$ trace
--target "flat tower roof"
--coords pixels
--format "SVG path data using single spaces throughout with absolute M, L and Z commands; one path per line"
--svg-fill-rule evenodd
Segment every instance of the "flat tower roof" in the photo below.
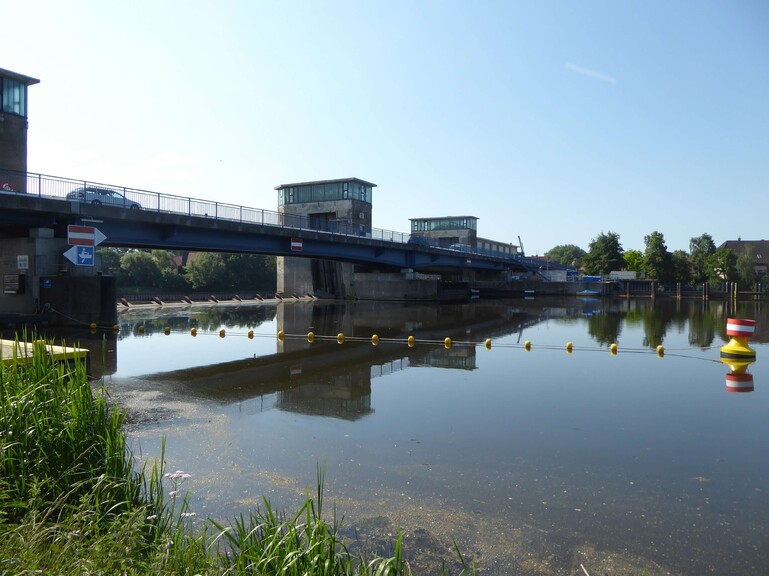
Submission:
M 40 83 L 40 80 L 8 70 L 0 68 L 0 77 L 8 78 L 22 83 L 27 86 L 35 84 Z
M 291 187 L 302 186 L 326 184 L 349 182 L 355 181 L 370 187 L 376 187 L 377 185 L 355 177 L 349 177 L 351 178 L 346 178 L 326 180 L 311 181 L 305 182 L 282 184 L 276 187 L 275 190 L 280 190 L 287 187 Z
M 419 220 L 437 220 L 458 219 L 465 219 L 465 218 L 478 220 L 478 217 L 466 215 L 462 216 L 458 216 L 453 216 L 433 217 L 413 218 L 409 218 L 410 221 Z

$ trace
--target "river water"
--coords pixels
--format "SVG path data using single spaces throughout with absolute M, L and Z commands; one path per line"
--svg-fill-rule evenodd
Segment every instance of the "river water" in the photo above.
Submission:
M 165 438 L 166 469 L 191 473 L 184 485 L 196 514 L 226 520 L 260 505 L 264 496 L 279 510 L 295 511 L 307 492 L 314 494 L 319 466 L 325 466 L 325 505 L 333 502 L 346 534 L 357 537 L 356 545 L 385 551 L 400 529 L 415 572 L 437 574 L 441 562 L 456 559 L 453 541 L 482 574 L 671 574 L 768 574 L 769 566 L 769 316 L 762 304 L 663 300 L 535 300 L 474 301 L 462 305 L 292 302 L 255 305 L 147 308 L 120 313 L 119 335 L 108 338 L 101 357 L 91 361 L 111 395 L 129 411 L 128 433 L 137 456 L 151 459 L 159 454 L 161 438 Z M 746 369 L 754 378 L 741 393 L 726 386 L 731 367 L 719 361 L 727 317 L 755 318 L 757 361 Z

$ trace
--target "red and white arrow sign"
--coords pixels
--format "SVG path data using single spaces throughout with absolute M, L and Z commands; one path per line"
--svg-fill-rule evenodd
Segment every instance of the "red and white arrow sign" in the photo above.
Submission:
M 303 249 L 303 240 L 300 238 L 292 237 L 291 240 L 291 251 L 302 251 Z
M 106 239 L 105 235 L 95 227 L 74 225 L 68 225 L 68 245 L 89 246 L 97 246 Z

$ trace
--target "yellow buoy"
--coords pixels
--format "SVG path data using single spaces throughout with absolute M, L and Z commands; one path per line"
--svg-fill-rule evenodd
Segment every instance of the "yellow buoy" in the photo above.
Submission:
M 566 350 L 568 353 L 572 353 L 573 349 L 573 345 L 572 342 L 567 342 L 566 345 Z
M 113 327 L 113 331 L 115 332 L 119 332 L 120 330 L 120 329 L 118 325 L 114 325 Z
M 307 341 L 310 343 L 314 342 L 315 336 L 314 332 L 310 331 L 307 335 Z
M 407 340 L 407 345 L 410 347 L 414 347 L 415 343 L 415 339 L 414 336 L 409 336 Z
M 283 341 L 285 335 L 283 330 L 279 330 L 277 334 L 277 336 L 278 340 Z
M 726 334 L 731 338 L 730 342 L 720 348 L 721 356 L 722 359 L 748 359 L 756 357 L 756 352 L 749 346 L 748 341 L 753 337 L 755 330 L 755 321 L 748 319 L 727 318 Z
M 452 345 L 452 341 L 451 338 L 447 337 L 446 337 L 444 341 L 444 346 L 446 349 L 450 349 Z
M 612 343 L 610 346 L 610 353 L 613 355 L 617 355 L 618 347 L 616 343 Z
M 222 328 L 219 332 L 219 337 L 221 338 L 225 338 L 225 330 L 223 329 Z
M 524 348 L 527 352 L 531 350 L 531 342 L 527 340 L 527 341 L 524 342 Z
M 92 323 L 88 326 L 92 329 L 96 329 L 97 328 L 97 324 L 96 323 Z
M 490 350 L 492 345 L 492 343 L 491 339 L 486 339 L 485 342 L 485 346 L 487 350 Z
M 253 330 L 249 330 L 248 334 L 247 332 L 247 336 L 249 339 L 253 339 L 254 335 L 254 334 Z
M 662 345 L 658 345 L 656 349 L 658 357 L 660 357 L 660 358 L 664 356 L 664 348 Z
M 197 333 L 197 330 L 194 326 L 190 331 L 190 333 L 192 337 L 196 337 Z
M 138 328 L 138 332 L 140 333 L 144 333 L 145 331 L 145 327 L 142 325 L 141 324 Z
M 340 332 L 337 336 L 337 340 L 338 344 L 343 344 L 344 342 L 344 334 Z
M 379 343 L 379 337 L 377 334 L 373 334 L 371 340 L 372 345 L 377 346 Z
M 163 331 L 165 335 L 169 335 L 171 331 L 170 327 L 164 327 Z

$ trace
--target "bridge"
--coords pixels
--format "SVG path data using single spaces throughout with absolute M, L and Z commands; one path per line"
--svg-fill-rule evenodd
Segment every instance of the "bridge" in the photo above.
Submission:
M 0 295 L 0 313 L 18 315 L 53 310 L 70 319 L 101 323 L 113 322 L 117 297 L 115 279 L 96 272 L 94 246 L 274 255 L 278 257 L 278 293 L 308 293 L 332 298 L 430 300 L 469 296 L 472 288 L 484 286 L 484 290 L 509 290 L 511 278 L 539 276 L 546 266 L 551 270 L 563 267 L 513 254 L 483 250 L 466 244 L 439 246 L 436 240 L 340 220 L 321 220 L 308 216 L 93 182 L 34 173 L 0 170 L 0 270 L 4 289 Z M 89 248 L 74 246 L 72 226 L 84 226 L 91 231 Z M 302 269 L 297 262 L 309 263 Z
M 362 231 L 344 222 L 314 222 L 308 217 L 214 201 L 177 196 L 131 188 L 41 174 L 0 171 L 0 239 L 23 235 L 33 228 L 51 228 L 55 238 L 66 239 L 69 225 L 95 225 L 105 236 L 101 246 L 260 254 L 312 258 L 350 263 L 380 269 L 407 269 L 427 273 L 444 273 L 458 270 L 539 272 L 545 264 L 551 269 L 567 269 L 562 266 L 516 255 L 505 256 L 467 246 L 459 250 L 438 246 L 425 241 L 418 244 L 409 242 L 410 234 L 376 228 Z

